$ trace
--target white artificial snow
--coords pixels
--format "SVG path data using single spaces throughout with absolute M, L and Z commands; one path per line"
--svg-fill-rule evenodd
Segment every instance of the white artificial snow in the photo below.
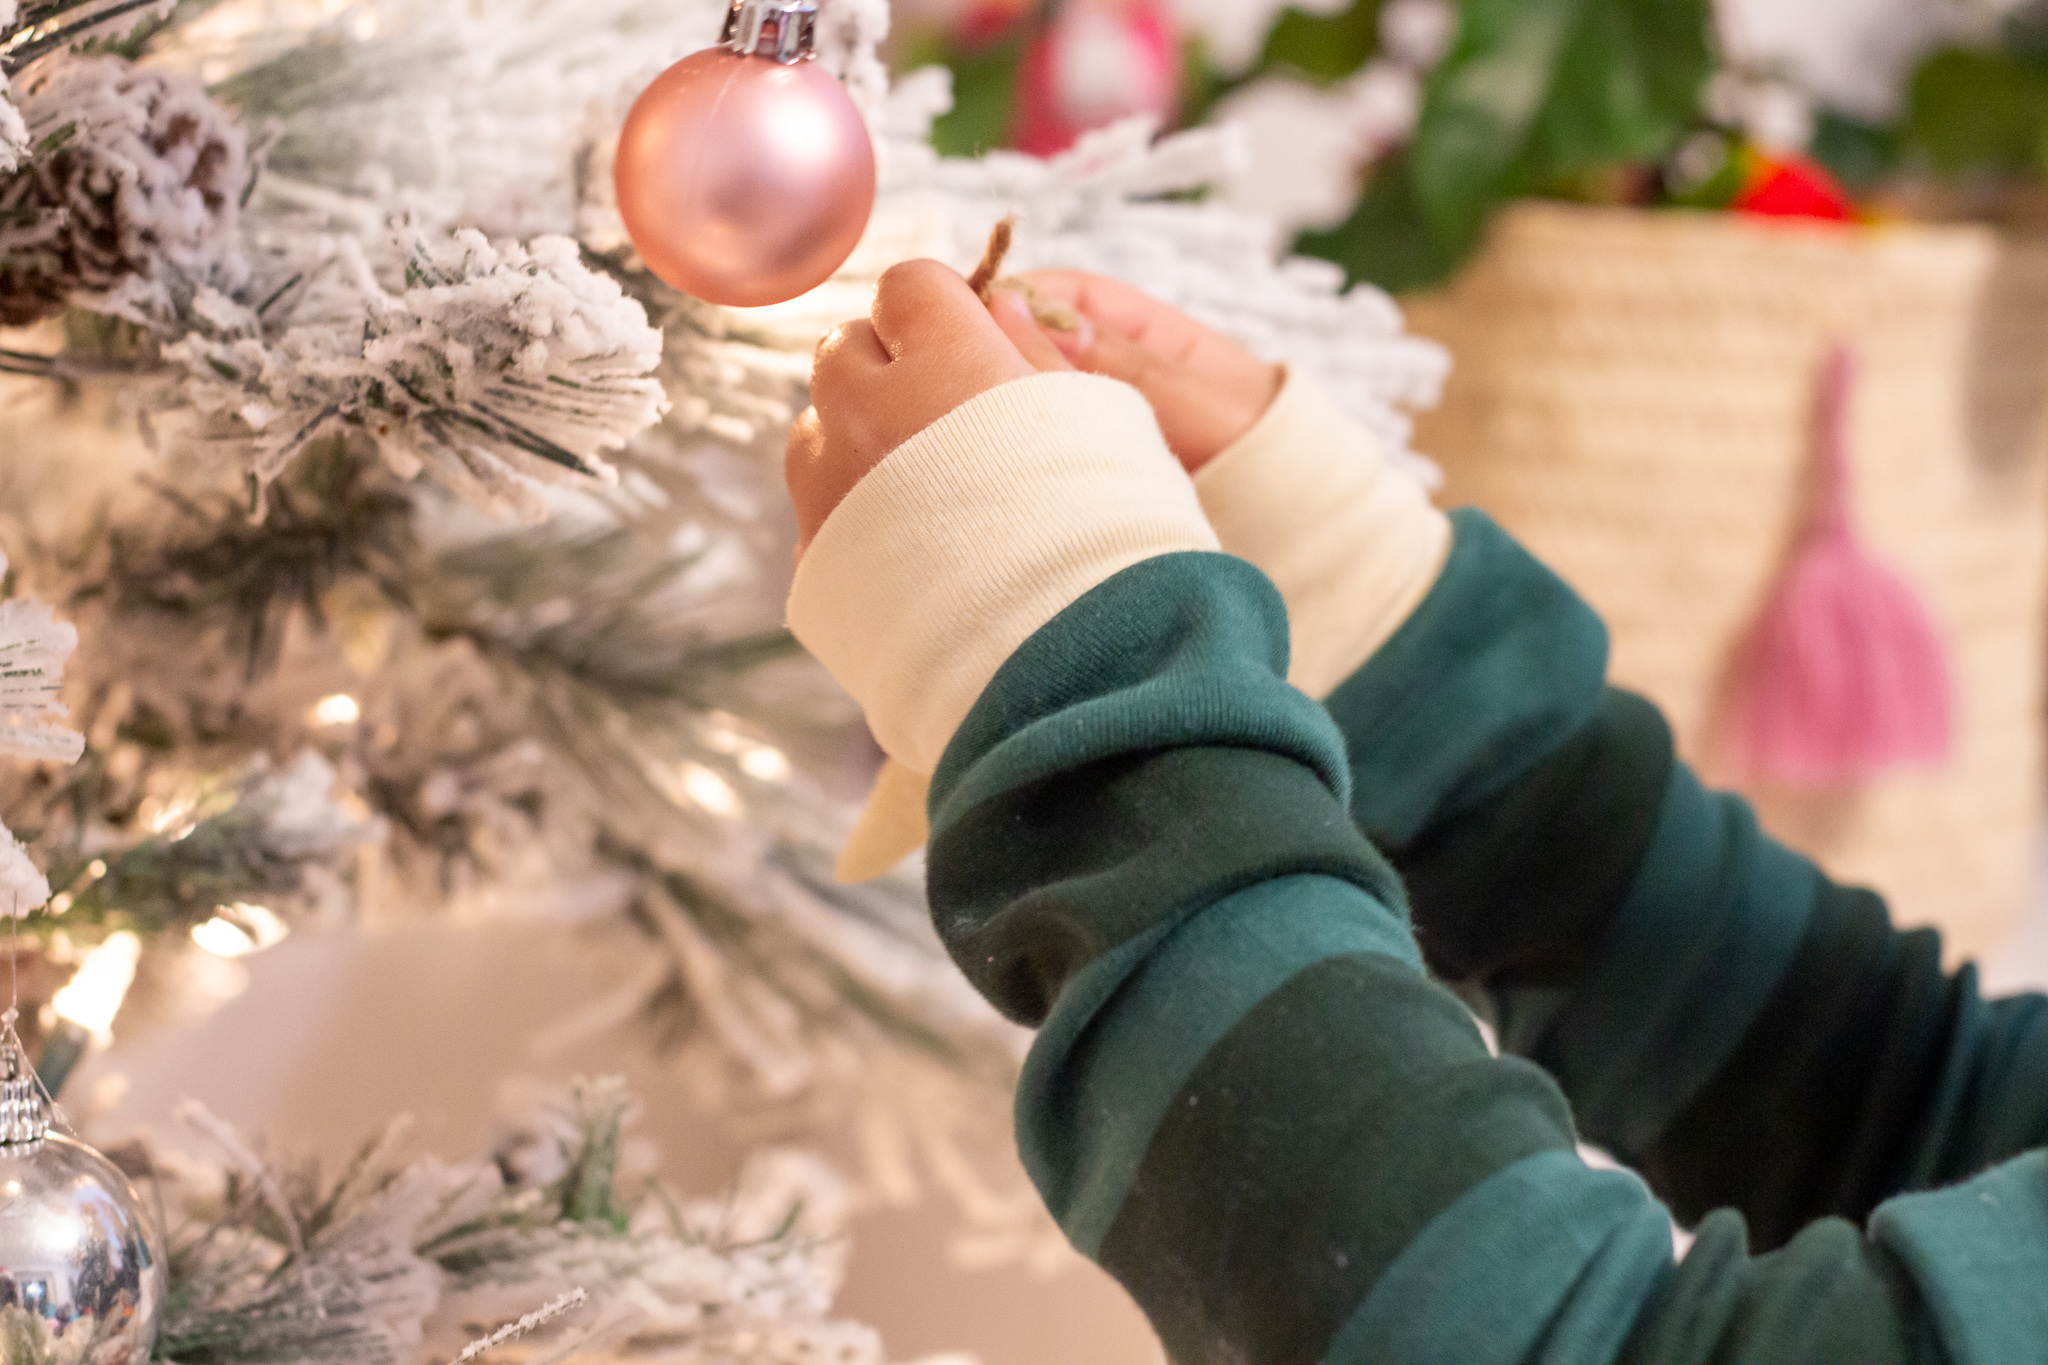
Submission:
M 31 599 L 16 598 L 0 603 L 0 754 L 62 762 L 74 762 L 83 750 L 83 737 L 53 722 L 65 712 L 58 700 L 64 665 L 79 641 L 74 626 L 56 621 L 46 606 Z M 25 915 L 47 903 L 52 893 L 49 883 L 4 823 L 0 823 L 0 916 Z M 0 552 L 0 581 L 5 579 L 9 560 Z
M 12 99 L 9 83 L 4 75 L 0 75 L 0 175 L 9 172 L 18 166 L 27 154 L 29 143 L 27 127 L 18 108 Z M 0 11 L 0 30 L 6 27 L 4 11 Z
M 46 879 L 5 825 L 0 822 L 0 917 L 26 915 L 47 903 L 51 895 L 51 889 Z
M 57 698 L 62 686 L 64 664 L 78 644 L 78 633 L 71 624 L 57 621 L 47 606 L 33 599 L 15 598 L 0 603 L 0 755 L 68 763 L 76 760 L 83 751 L 84 737 L 53 722 L 66 711 Z M 5 577 L 8 560 L 0 553 L 0 579 Z
M 139 68 L 117 57 L 85 57 L 61 62 L 27 89 L 18 103 L 25 144 L 55 148 L 7 187 L 3 203 L 15 214 L 40 211 L 40 222 L 30 231 L 12 233 L 6 245 L 15 252 L 39 247 L 58 252 L 57 265 L 77 306 L 124 314 L 147 324 L 165 311 L 171 299 L 201 285 L 236 288 L 247 275 L 241 258 L 240 201 L 251 177 L 243 132 L 189 74 Z M 0 142 L 8 136 L 0 114 Z
M 1334 227 L 1348 217 L 1357 201 L 1368 166 L 1412 132 L 1420 105 L 1420 80 L 1410 69 L 1387 62 L 1372 62 L 1356 76 L 1329 88 L 1285 75 L 1264 77 L 1231 94 L 1216 107 L 1214 122 L 1242 127 L 1249 151 L 1239 167 L 1218 185 L 1224 201 L 1239 210 L 1268 217 L 1287 232 Z
M 404 254 L 405 285 L 388 292 L 351 239 L 339 241 L 335 268 L 280 336 L 266 336 L 255 317 L 216 298 L 205 300 L 229 326 L 216 336 L 196 331 L 165 351 L 186 370 L 185 395 L 195 409 L 214 420 L 209 433 L 216 446 L 236 453 L 259 482 L 270 482 L 311 440 L 344 429 L 365 433 L 392 466 L 408 476 L 430 466 L 444 481 L 532 521 L 547 514 L 535 482 L 579 474 L 609 481 L 617 476 L 599 452 L 619 447 L 659 417 L 668 400 L 651 373 L 660 359 L 661 337 L 613 279 L 587 268 L 574 241 L 557 237 L 494 245 L 474 230 L 412 238 Z

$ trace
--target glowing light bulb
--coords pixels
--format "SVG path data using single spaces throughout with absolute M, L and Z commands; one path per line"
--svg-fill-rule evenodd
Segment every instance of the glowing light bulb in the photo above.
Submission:
M 324 726 L 336 726 L 354 724 L 361 718 L 361 707 L 354 697 L 344 694 L 333 694 L 321 700 L 313 706 L 309 715 L 313 724 Z
M 87 954 L 69 983 L 58 991 L 51 1004 L 56 1015 L 88 1031 L 102 1045 L 111 1039 L 111 1025 L 132 984 L 141 953 L 141 942 L 135 933 L 119 930 Z
M 255 938 L 238 925 L 219 915 L 191 928 L 191 937 L 195 944 L 205 951 L 221 958 L 243 957 L 257 950 Z
M 239 926 L 253 939 L 258 949 L 266 949 L 273 946 L 289 935 L 289 927 L 276 913 L 266 906 L 256 903 L 238 902 L 227 908 L 226 917 Z
M 690 800 L 713 814 L 729 818 L 737 815 L 741 808 L 737 794 L 725 779 L 709 769 L 695 764 L 684 764 L 681 780 L 682 790 Z
M 289 926 L 268 907 L 256 903 L 238 902 L 232 905 L 218 907 L 216 915 L 191 930 L 192 940 L 205 951 L 222 958 L 242 957 L 273 946 L 289 935 Z
M 792 771 L 788 758 L 780 750 L 766 746 L 759 746 L 749 750 L 740 757 L 739 766 L 746 775 L 762 781 L 777 782 L 787 779 Z

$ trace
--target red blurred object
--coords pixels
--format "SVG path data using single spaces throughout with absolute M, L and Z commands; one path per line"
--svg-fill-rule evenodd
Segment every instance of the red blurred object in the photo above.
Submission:
M 985 49 L 1003 40 L 1031 11 L 1031 0 L 976 0 L 955 23 L 952 34 L 958 43 L 971 50 Z
M 1168 122 L 1178 107 L 1181 73 L 1179 35 L 1167 7 L 1158 0 L 1066 0 L 1047 28 L 1029 46 L 1019 69 L 1011 145 L 1035 156 L 1049 156 L 1069 148 L 1084 132 L 1144 113 Z
M 1760 216 L 1811 218 L 1845 222 L 1854 217 L 1854 208 L 1846 193 L 1820 165 L 1799 157 L 1776 158 L 1753 153 L 1753 165 L 1742 187 L 1730 205 L 1733 210 Z

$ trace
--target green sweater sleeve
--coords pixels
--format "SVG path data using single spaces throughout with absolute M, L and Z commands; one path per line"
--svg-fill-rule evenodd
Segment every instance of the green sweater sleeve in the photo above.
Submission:
M 1637 1176 L 1585 1166 L 1558 1086 L 1527 1060 L 1490 1056 L 1465 1010 L 1425 974 L 1394 877 L 1349 816 L 1351 770 L 1329 714 L 1285 685 L 1286 624 L 1278 596 L 1251 566 L 1217 554 L 1149 559 L 1101 584 L 1029 639 L 998 673 L 948 748 L 933 781 L 929 887 L 936 926 L 961 969 L 1008 1017 L 1039 1028 L 1016 1098 L 1019 1144 L 1031 1175 L 1071 1240 L 1126 1284 L 1179 1362 L 1520 1362 L 2033 1359 L 1957 1352 L 1935 1281 L 1956 1236 L 2021 1249 L 1993 1274 L 2009 1297 L 2028 1248 L 2048 1247 L 2048 1175 L 2034 1168 L 2002 1170 L 1996 1207 L 1970 1195 L 1972 1225 L 1912 1208 L 1891 1232 L 1822 1222 L 1770 1257 L 1747 1256 L 1738 1215 L 1712 1219 L 1684 1264 L 1674 1265 L 1668 1217 Z
M 1539 1061 L 1560 1080 L 1585 1133 L 1640 1169 L 1687 1223 L 1722 1205 L 1742 1212 L 1760 1246 L 1780 1247 L 1814 1219 L 1835 1214 L 1862 1223 L 1890 1196 L 1953 1182 L 2048 1142 L 2048 1003 L 2038 996 L 1984 1003 L 1970 968 L 1945 977 L 1935 933 L 1895 931 L 1875 894 L 1830 883 L 1810 862 L 1765 837 L 1741 799 L 1708 792 L 1673 755 L 1670 733 L 1651 704 L 1605 686 L 1606 636 L 1591 610 L 1480 513 L 1457 513 L 1454 552 L 1435 590 L 1391 642 L 1328 701 L 1349 742 L 1357 819 L 1402 872 L 1431 969 L 1475 992 L 1495 1013 L 1506 1048 Z

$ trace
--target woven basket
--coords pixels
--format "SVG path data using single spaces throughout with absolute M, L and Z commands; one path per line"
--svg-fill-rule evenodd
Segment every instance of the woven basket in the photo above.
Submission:
M 1812 462 L 1811 417 L 1820 362 L 1833 339 L 1851 343 L 1861 364 L 1851 423 L 1855 507 L 1869 546 L 1917 588 L 1947 637 L 1959 700 L 1956 750 L 1948 767 L 1825 794 L 1750 790 L 1766 826 L 1840 877 L 1882 890 L 1902 921 L 1942 926 L 1953 954 L 1978 953 L 2006 936 L 2027 904 L 2043 791 L 2044 667 L 2048 667 L 2048 507 L 2043 444 L 2048 392 L 2048 250 L 2011 246 L 1973 227 L 1853 229 L 1834 225 L 1524 204 L 1502 218 L 1481 257 L 1443 293 L 1406 301 L 1412 329 L 1448 344 L 1457 361 L 1442 407 L 1421 420 L 1417 444 L 1444 464 L 1447 502 L 1485 508 L 1596 605 L 1614 634 L 1613 677 L 1663 705 L 1685 755 L 1712 778 L 1722 771 L 1715 734 L 1731 653 L 1784 560 L 1804 504 Z

